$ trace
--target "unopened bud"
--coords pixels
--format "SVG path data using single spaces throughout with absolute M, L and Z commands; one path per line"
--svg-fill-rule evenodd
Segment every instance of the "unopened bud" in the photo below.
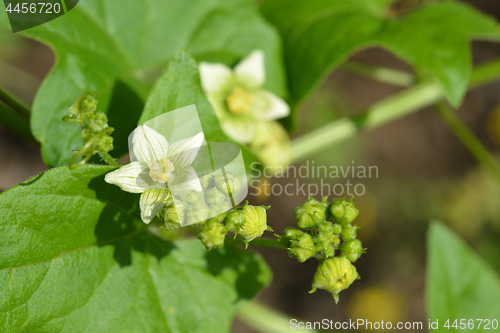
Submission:
M 320 223 L 324 221 L 326 216 L 326 208 L 322 204 L 317 201 L 311 196 L 309 200 L 301 206 L 297 207 L 294 212 L 299 227 L 305 229 L 311 229 L 317 227 Z
M 209 189 L 206 193 L 207 202 L 212 205 L 217 205 L 221 204 L 224 199 L 224 194 L 216 188 Z
M 265 230 L 268 230 L 266 212 L 266 208 L 259 206 L 252 206 L 248 205 L 243 208 L 243 212 L 245 221 L 242 227 L 240 228 L 239 233 L 245 242 L 247 243 L 258 237 L 262 236 Z
M 341 247 L 342 255 L 345 255 L 351 262 L 355 262 L 361 255 L 361 254 L 366 252 L 366 249 L 362 248 L 362 244 L 360 240 L 356 239 L 355 239 L 344 242 Z
M 227 213 L 231 208 L 230 204 L 226 202 L 223 202 L 219 205 L 211 205 L 209 209 L 209 216 L 211 216 L 210 220 L 211 220 L 215 221 L 219 223 L 223 222 L 227 215 Z
M 327 258 L 319 264 L 313 280 L 311 293 L 315 292 L 317 288 L 325 290 L 332 293 L 336 303 L 338 303 L 338 294 L 343 290 L 347 289 L 354 281 L 359 276 L 356 269 L 347 258 L 343 257 Z
M 213 174 L 209 173 L 204 175 L 200 177 L 199 177 L 201 185 L 203 189 L 207 189 L 209 186 L 211 178 L 212 180 L 212 175 Z
M 337 223 L 342 225 L 346 225 L 352 222 L 357 216 L 359 212 L 355 207 L 352 202 L 353 198 L 348 202 L 342 198 L 340 199 L 335 199 L 331 205 L 330 210 L 333 220 Z
M 353 226 L 350 224 L 348 224 L 343 226 L 341 234 L 340 234 L 343 240 L 347 241 L 355 239 L 357 237 L 357 233 L 356 230 L 360 228 L 357 226 Z
M 244 214 L 243 211 L 239 210 L 233 210 L 235 211 L 230 211 L 227 215 L 224 221 L 226 228 L 230 231 L 234 232 L 235 234 L 238 233 L 241 228 L 245 222 Z
M 299 236 L 295 239 L 290 241 L 290 246 L 291 247 L 287 248 L 289 255 L 293 258 L 297 259 L 301 263 L 314 256 L 316 252 L 316 248 L 312 238 L 309 233 L 304 232 Z
M 107 135 L 105 135 L 99 140 L 98 147 L 99 151 L 104 152 L 108 152 L 112 150 L 113 150 L 113 139 L 111 136 Z
M 185 201 L 188 203 L 193 205 L 198 202 L 199 202 L 200 198 L 199 197 L 199 193 L 195 191 L 189 191 L 187 194 L 186 192 Z
M 204 221 L 208 218 L 208 207 L 200 201 L 196 201 L 193 205 L 189 207 L 187 217 L 187 224 L 189 225 L 197 223 Z
M 333 234 L 329 234 L 321 233 L 315 237 L 314 240 L 315 245 L 317 250 L 318 251 L 326 257 L 333 257 L 335 253 L 335 250 L 332 244 L 333 243 L 333 239 L 335 238 Z
M 224 173 L 226 174 L 219 175 L 215 177 L 215 182 L 216 186 L 223 194 L 227 196 L 234 195 L 238 193 L 241 187 L 240 181 L 239 178 L 229 173 Z
M 205 246 L 208 251 L 214 248 L 221 248 L 224 244 L 225 235 L 227 234 L 226 228 L 221 224 L 214 221 L 207 221 L 202 227 L 198 234 L 198 237 Z

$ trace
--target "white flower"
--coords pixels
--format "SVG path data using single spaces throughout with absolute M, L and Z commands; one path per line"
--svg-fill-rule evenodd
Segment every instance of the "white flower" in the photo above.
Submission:
M 141 125 L 133 132 L 132 145 L 133 154 L 137 160 L 105 175 L 105 181 L 118 186 L 123 190 L 132 193 L 142 193 L 140 200 L 141 219 L 147 224 L 161 211 L 169 197 L 190 190 L 201 191 L 202 187 L 195 171 L 190 165 L 196 157 L 205 137 L 201 132 L 190 138 L 173 143 L 170 148 L 166 138 L 146 125 Z
M 262 89 L 265 80 L 264 55 L 262 51 L 254 51 L 246 58 L 241 61 L 233 70 L 222 64 L 200 63 L 199 68 L 202 86 L 218 117 L 225 133 L 238 142 L 244 144 L 248 143 L 254 138 L 255 128 L 258 122 L 275 120 L 287 116 L 290 112 L 289 107 L 284 100 L 269 91 Z

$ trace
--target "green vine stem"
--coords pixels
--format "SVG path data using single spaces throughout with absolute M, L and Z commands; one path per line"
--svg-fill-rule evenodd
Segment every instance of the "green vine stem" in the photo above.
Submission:
M 283 248 L 284 250 L 284 246 L 282 242 L 277 239 L 262 237 L 252 240 L 249 244 L 249 246 L 255 246 L 273 248 Z M 244 240 L 239 237 L 233 239 L 229 237 L 228 237 L 226 241 L 227 244 L 235 243 L 240 244 L 244 244 Z
M 8 93 L 4 90 L 0 88 L 0 101 L 2 102 L 9 107 L 18 114 L 23 117 L 27 119 L 29 119 L 30 115 L 30 110 L 15 98 Z
M 496 160 L 482 144 L 479 140 L 467 127 L 454 111 L 447 106 L 444 102 L 440 102 L 436 106 L 439 114 L 443 120 L 469 150 L 477 160 L 496 180 L 500 185 L 500 166 Z
M 359 131 L 373 128 L 382 125 L 416 111 L 422 108 L 435 103 L 443 97 L 440 85 L 436 82 L 425 82 L 386 99 L 372 106 L 363 114 L 357 117 L 351 118 L 343 118 L 292 141 L 291 145 L 292 163 L 296 162 L 325 149 L 336 143 L 343 141 L 356 135 Z
M 397 94 L 393 95 L 369 108 L 365 113 L 359 116 L 351 118 L 346 117 L 329 124 L 292 141 L 291 146 L 292 164 L 336 144 L 354 136 L 360 131 L 377 127 L 417 111 L 425 107 L 431 106 L 444 98 L 442 90 L 440 86 L 437 82 L 424 82 Z M 479 66 L 472 72 L 470 83 L 470 88 L 475 88 L 493 81 L 500 77 L 500 59 Z
M 21 136 L 31 143 L 37 144 L 37 142 L 31 133 L 29 122 L 26 118 L 22 117 L 11 109 L 6 105 L 0 102 L 0 122 L 4 125 L 9 129 Z
M 290 321 L 293 319 L 286 315 L 268 307 L 256 301 L 251 301 L 237 311 L 237 317 L 244 323 L 258 332 L 267 333 L 288 333 L 291 331 L 290 326 Z M 311 333 L 315 333 L 320 331 L 303 328 L 305 329 L 300 329 L 300 332 Z M 296 321 L 300 322 L 301 320 Z
M 411 74 L 406 72 L 385 67 L 375 66 L 363 63 L 357 61 L 349 60 L 339 67 L 348 72 L 371 78 L 377 81 L 398 86 L 407 87 L 413 85 L 415 81 L 415 77 Z

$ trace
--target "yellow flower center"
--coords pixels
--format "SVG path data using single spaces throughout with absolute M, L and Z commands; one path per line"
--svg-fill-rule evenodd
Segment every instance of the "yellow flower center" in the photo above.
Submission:
M 148 166 L 150 170 L 148 175 L 155 181 L 162 184 L 167 182 L 168 178 L 174 170 L 174 166 L 168 158 L 165 157 L 160 160 L 160 162 L 156 162 L 155 160 L 151 160 Z
M 226 100 L 229 111 L 234 114 L 247 114 L 250 110 L 252 104 L 253 94 L 248 92 L 240 86 L 236 86 L 228 96 Z

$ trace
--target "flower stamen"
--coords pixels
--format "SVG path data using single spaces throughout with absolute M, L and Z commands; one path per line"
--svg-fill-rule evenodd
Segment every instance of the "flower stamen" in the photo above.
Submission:
M 236 86 L 228 96 L 226 99 L 227 106 L 229 111 L 234 114 L 248 114 L 251 108 L 253 98 L 253 94 L 250 93 L 240 86 Z

